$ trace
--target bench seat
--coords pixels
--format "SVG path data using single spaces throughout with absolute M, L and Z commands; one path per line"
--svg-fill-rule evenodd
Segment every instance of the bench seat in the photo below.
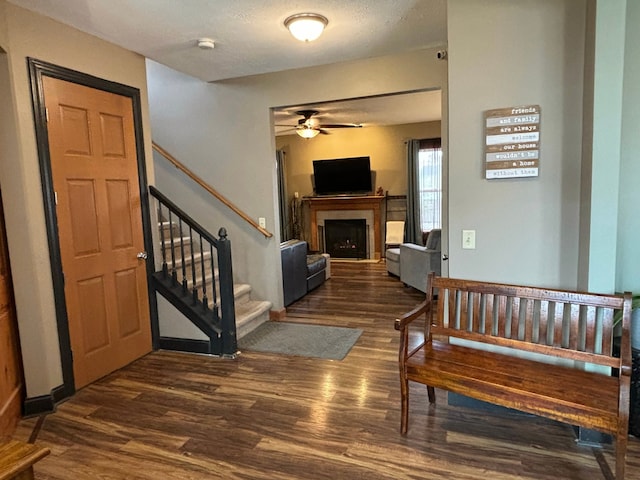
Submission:
M 495 404 L 569 423 L 575 422 L 583 426 L 612 434 L 616 434 L 618 427 L 618 378 L 558 365 L 543 364 L 539 362 L 498 353 L 434 341 L 410 356 L 406 362 L 408 379 Z

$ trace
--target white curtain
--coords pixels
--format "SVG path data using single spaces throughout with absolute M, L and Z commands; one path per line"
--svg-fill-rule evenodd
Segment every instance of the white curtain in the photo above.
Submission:
M 421 140 L 420 145 L 417 164 L 418 170 L 417 175 L 418 179 L 419 201 L 419 212 L 421 231 L 426 232 L 436 228 L 441 228 L 442 224 L 442 160 L 441 139 L 433 139 Z

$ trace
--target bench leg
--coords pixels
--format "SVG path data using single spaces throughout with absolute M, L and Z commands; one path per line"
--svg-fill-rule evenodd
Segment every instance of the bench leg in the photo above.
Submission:
M 409 406 L 409 388 L 408 381 L 405 375 L 401 371 L 401 379 L 400 377 L 401 385 L 401 434 L 406 435 L 408 428 L 408 418 L 409 414 L 408 410 Z
M 626 459 L 627 441 L 627 434 L 626 431 L 624 436 L 619 434 L 616 438 L 616 480 L 622 480 L 624 479 Z
M 427 389 L 429 402 L 431 404 L 436 404 L 435 391 L 434 387 L 430 386 L 427 385 Z

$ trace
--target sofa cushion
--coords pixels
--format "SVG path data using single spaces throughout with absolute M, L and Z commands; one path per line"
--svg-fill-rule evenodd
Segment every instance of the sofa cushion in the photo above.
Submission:
M 441 229 L 434 229 L 429 232 L 425 246 L 429 250 L 434 250 L 441 251 Z
M 320 271 L 324 270 L 326 267 L 326 259 L 323 255 L 319 254 L 313 254 L 311 255 L 307 255 L 307 277 L 309 277 Z
M 398 262 L 400 261 L 400 248 L 390 248 L 385 251 L 385 254 L 387 261 Z

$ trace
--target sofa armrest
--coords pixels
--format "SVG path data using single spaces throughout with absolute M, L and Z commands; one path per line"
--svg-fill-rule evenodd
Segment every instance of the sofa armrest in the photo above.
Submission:
M 294 240 L 281 244 L 281 256 L 283 285 L 284 305 L 287 306 L 302 297 L 307 293 L 307 242 L 298 240 Z
M 423 292 L 426 292 L 427 284 L 427 277 L 430 272 L 436 272 L 437 276 L 441 274 L 441 254 L 440 250 L 432 250 L 418 245 L 405 243 L 400 245 L 400 278 L 402 282 Z

